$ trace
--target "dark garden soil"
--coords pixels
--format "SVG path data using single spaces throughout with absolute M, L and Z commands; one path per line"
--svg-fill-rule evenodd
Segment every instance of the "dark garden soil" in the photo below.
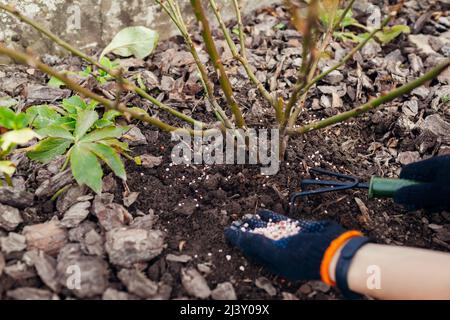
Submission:
M 113 298 L 153 298 L 157 296 L 132 287 L 129 280 L 157 283 L 159 298 L 192 298 L 196 296 L 182 279 L 186 270 L 198 270 L 212 291 L 219 284 L 230 281 L 239 299 L 330 299 L 341 298 L 337 291 L 319 282 L 291 282 L 275 277 L 249 261 L 226 243 L 222 230 L 232 222 L 263 207 L 301 219 L 335 220 L 347 228 L 361 230 L 380 243 L 450 251 L 450 213 L 407 212 L 389 200 L 369 200 L 364 191 L 349 191 L 311 197 L 301 202 L 293 213 L 289 213 L 289 194 L 299 190 L 301 180 L 309 177 L 308 168 L 319 167 L 368 179 L 373 175 L 396 177 L 402 165 L 436 155 L 450 153 L 450 78 L 448 73 L 418 90 L 358 119 L 292 140 L 278 174 L 273 176 L 261 176 L 259 166 L 231 165 L 172 165 L 170 155 L 174 143 L 170 135 L 143 124 L 136 124 L 141 138 L 130 138 L 132 156 L 149 155 L 162 158 L 161 164 L 150 168 L 126 161 L 128 177 L 127 185 L 109 175 L 105 179 L 105 191 L 118 206 L 128 201 L 133 192 L 139 193 L 137 199 L 129 207 L 113 210 L 114 214 L 123 209 L 137 220 L 151 216 L 151 229 L 164 231 L 166 248 L 157 257 L 127 266 L 114 262 L 104 250 L 105 235 L 110 231 L 93 207 L 85 222 L 68 229 L 70 244 L 63 243 L 58 249 L 64 252 L 69 245 L 76 245 L 77 259 L 92 262 L 99 275 L 106 274 L 105 283 L 94 283 L 92 291 L 79 295 L 62 285 L 54 285 L 53 277 L 62 284 L 61 266 L 66 255 L 48 252 L 46 268 L 39 267 L 30 252 L 30 244 L 11 253 L 3 253 L 7 266 L 3 269 L 0 252 L 0 298 L 44 297 Z M 417 44 L 414 37 L 403 35 L 387 46 L 371 45 L 336 75 L 315 87 L 300 119 L 303 123 L 335 114 L 367 101 L 381 92 L 412 79 L 450 53 L 450 21 L 443 1 L 408 1 L 405 11 L 396 22 L 411 25 L 414 35 L 421 34 L 435 54 L 423 54 L 424 43 Z M 179 38 L 159 44 L 156 53 L 143 64 L 129 59 L 129 78 L 140 73 L 149 88 L 153 88 L 163 101 L 203 120 L 211 118 L 197 82 L 190 73 L 195 69 Z M 295 70 L 300 55 L 298 34 L 289 28 L 277 27 L 288 22 L 288 16 L 280 7 L 262 10 L 246 20 L 251 34 L 249 46 L 258 77 L 269 86 L 274 80 L 283 95 L 295 79 Z M 273 123 L 273 112 L 246 81 L 241 69 L 229 59 L 231 76 L 239 103 L 243 106 L 249 123 L 261 126 Z M 52 203 L 48 196 L 36 197 L 35 204 L 20 211 L 25 222 L 13 232 L 23 235 L 25 226 L 46 223 L 55 216 L 64 218 L 62 199 Z M 9 77 L 27 79 L 27 85 L 8 94 L 23 99 L 21 107 L 32 105 L 27 88 L 44 84 L 38 72 L 24 67 L 0 65 L 0 82 Z M 55 175 L 56 161 L 48 166 L 36 165 L 22 158 L 18 178 L 32 192 Z M 354 9 L 363 24 L 372 11 L 385 8 L 380 0 Z M 55 63 L 61 69 L 80 69 L 80 62 L 76 59 L 66 59 Z M 332 56 L 348 51 L 352 44 L 332 43 Z M 90 207 L 93 197 L 84 189 L 71 204 L 88 201 Z M 123 99 L 144 108 L 149 106 L 131 94 Z M 130 270 L 138 269 L 148 279 L 144 281 L 135 274 L 124 276 L 123 268 Z M 95 89 L 105 94 L 114 93 L 113 88 L 108 84 Z M 98 242 L 87 241 L 87 229 L 98 235 Z M 419 23 L 428 12 L 442 12 L 441 18 L 434 16 Z M 58 103 L 67 92 L 61 91 L 61 96 L 53 101 L 35 99 L 42 103 Z M 132 225 L 129 217 L 121 220 L 124 226 Z M 6 238 L 10 234 L 0 229 L 0 237 Z M 173 121 L 160 111 L 159 117 Z M 8 93 L 0 83 L 0 91 Z

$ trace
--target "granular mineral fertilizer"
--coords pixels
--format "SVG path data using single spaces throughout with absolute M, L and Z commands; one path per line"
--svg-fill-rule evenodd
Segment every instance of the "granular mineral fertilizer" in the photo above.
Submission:
M 276 222 L 268 222 L 267 226 L 263 228 L 256 228 L 250 231 L 253 233 L 262 235 L 270 239 L 274 240 L 278 240 L 296 235 L 301 229 L 297 221 L 287 220 L 274 223 Z

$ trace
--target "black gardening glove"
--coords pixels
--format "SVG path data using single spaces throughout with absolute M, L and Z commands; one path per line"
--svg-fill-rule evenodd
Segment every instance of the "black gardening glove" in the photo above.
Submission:
M 401 179 L 407 179 L 422 182 L 421 184 L 405 187 L 396 192 L 394 199 L 396 203 L 403 205 L 409 210 L 413 210 L 424 209 L 431 212 L 436 212 L 446 210 L 450 210 L 450 155 L 435 157 L 430 159 L 405 166 L 402 170 L 400 176 Z
M 334 222 L 324 221 L 317 222 L 297 220 L 290 220 L 286 217 L 267 210 L 263 210 L 256 215 L 242 221 L 235 222 L 231 227 L 225 230 L 225 235 L 228 241 L 233 245 L 237 247 L 248 257 L 255 262 L 263 266 L 273 273 L 291 280 L 321 280 L 321 274 L 320 269 L 324 255 L 333 240 L 348 232 L 342 227 Z M 267 227 L 268 222 L 272 222 L 276 223 L 280 221 L 291 221 L 299 226 L 300 230 L 289 237 L 277 240 L 273 240 L 263 235 L 254 233 L 255 229 Z

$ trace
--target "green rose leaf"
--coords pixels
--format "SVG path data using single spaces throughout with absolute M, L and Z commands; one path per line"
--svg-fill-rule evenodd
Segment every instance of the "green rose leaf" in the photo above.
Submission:
M 102 140 L 101 143 L 109 146 L 115 149 L 122 151 L 130 151 L 129 148 L 128 144 L 120 141 L 116 139 L 109 139 L 107 140 Z
M 48 84 L 49 87 L 56 88 L 60 88 L 64 86 L 66 84 L 57 78 L 53 76 L 52 76 L 49 81 Z
M 8 96 L 4 96 L 6 97 L 0 97 L 0 107 L 5 107 L 7 108 L 12 107 L 18 104 L 18 101 Z

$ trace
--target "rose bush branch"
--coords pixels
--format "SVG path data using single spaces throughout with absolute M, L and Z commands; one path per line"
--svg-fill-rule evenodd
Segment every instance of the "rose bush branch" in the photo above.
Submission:
M 234 128 L 233 124 L 224 111 L 218 103 L 214 93 L 214 87 L 208 75 L 208 72 L 205 66 L 202 62 L 200 58 L 191 36 L 190 35 L 179 8 L 178 4 L 173 0 L 169 0 L 165 3 L 159 0 L 154 1 L 160 6 L 173 22 L 176 26 L 184 40 L 195 62 L 200 75 L 200 78 L 208 99 L 218 119 L 223 123 L 226 128 Z
M 318 65 L 321 57 L 325 54 L 328 47 L 333 37 L 333 33 L 335 29 L 334 24 L 337 15 L 338 3 L 336 1 L 331 10 L 331 17 L 330 21 L 328 25 L 327 32 L 323 36 L 320 46 L 319 52 L 314 56 L 314 60 L 311 65 L 308 71 L 308 75 L 305 82 L 302 86 L 306 87 L 299 93 L 300 99 L 296 106 L 294 105 L 293 109 L 289 118 L 287 118 L 290 115 L 286 114 L 287 124 L 287 127 L 291 127 L 294 126 L 301 111 L 304 107 L 307 97 L 309 89 L 306 89 L 311 82 L 315 75 L 317 71 Z M 296 90 L 294 87 L 294 93 Z
M 450 58 L 447 58 L 444 62 L 434 68 L 422 76 L 415 80 L 378 97 L 378 98 L 372 100 L 363 105 L 346 112 L 344 112 L 332 117 L 305 125 L 298 128 L 293 128 L 288 130 L 288 134 L 293 135 L 298 135 L 317 130 L 322 129 L 358 116 L 362 114 L 378 107 L 401 96 L 409 93 L 415 89 L 436 78 L 450 66 Z
M 302 63 L 298 73 L 298 78 L 292 91 L 291 96 L 285 108 L 285 119 L 288 120 L 291 115 L 292 110 L 297 103 L 300 97 L 300 93 L 306 84 L 307 78 L 315 61 L 318 56 L 316 45 L 317 45 L 317 38 L 316 34 L 318 27 L 318 21 L 319 15 L 318 8 L 319 0 L 313 0 L 309 3 L 307 17 L 303 23 L 296 8 L 292 7 L 291 9 L 294 13 L 294 23 L 299 31 L 302 31 L 303 35 L 302 56 Z M 283 128 L 287 125 L 284 122 Z
M 155 117 L 153 117 L 143 110 L 138 108 L 129 108 L 123 103 L 116 104 L 116 102 L 112 101 L 93 92 L 88 89 L 81 86 L 72 80 L 64 74 L 59 72 L 47 65 L 39 61 L 30 55 L 22 53 L 12 49 L 6 48 L 4 45 L 0 44 L 0 53 L 9 57 L 20 63 L 25 64 L 38 69 L 48 75 L 53 76 L 65 84 L 69 88 L 87 98 L 89 98 L 101 104 L 107 109 L 119 111 L 121 114 L 130 116 L 130 117 L 150 124 L 164 131 L 170 132 L 177 131 L 185 131 L 191 134 L 209 135 L 218 133 L 218 129 L 199 130 L 195 131 L 195 130 L 176 127 L 168 124 Z
M 288 128 L 292 128 L 295 124 L 301 111 L 302 107 L 302 103 L 304 103 L 307 97 L 309 90 L 316 84 L 327 76 L 332 72 L 338 69 L 346 64 L 353 56 L 367 45 L 375 36 L 379 32 L 385 28 L 391 20 L 397 15 L 397 12 L 392 12 L 384 19 L 380 27 L 374 30 L 360 43 L 353 49 L 340 61 L 330 68 L 315 77 L 311 79 L 307 83 L 304 87 L 300 89 L 302 98 L 300 100 L 299 107 L 295 108 L 290 117 L 289 121 Z
M 388 24 L 397 14 L 395 11 L 386 17 L 383 21 L 379 28 L 374 30 L 361 42 L 354 48 L 340 61 L 333 66 L 317 76 L 310 81 L 305 87 L 302 91 L 307 91 L 318 82 L 322 80 L 331 73 L 345 65 L 354 55 L 365 47 L 375 36 L 379 32 L 388 25 Z
M 1 4 L 0 2 L 0 9 L 1 9 L 7 12 L 46 36 L 53 42 L 65 49 L 74 55 L 79 57 L 91 64 L 104 71 L 117 80 L 119 80 L 118 74 L 113 70 L 111 70 L 94 59 L 71 45 L 56 35 L 33 20 L 24 15 L 15 8 L 9 5 Z M 205 123 L 196 120 L 166 105 L 150 95 L 144 90 L 135 85 L 131 82 L 123 78 L 124 86 L 126 89 L 135 93 L 148 100 L 161 109 L 180 119 L 185 121 L 200 128 L 206 127 Z
M 202 34 L 205 44 L 207 52 L 218 75 L 220 84 L 228 104 L 234 116 L 238 128 L 242 128 L 246 127 L 245 121 L 240 108 L 234 96 L 232 85 L 228 77 L 224 66 L 222 62 L 213 38 L 210 25 L 202 4 L 200 0 L 191 0 L 192 7 L 197 20 L 202 25 Z
M 244 26 L 242 18 L 241 10 L 239 5 L 238 0 L 233 0 L 233 2 L 232 2 L 236 16 L 238 25 L 240 43 L 241 47 L 241 54 L 244 59 L 247 60 L 246 48 L 245 41 L 245 33 Z
M 240 62 L 244 68 L 250 80 L 257 88 L 263 97 L 276 109 L 278 105 L 276 100 L 257 78 L 250 65 L 246 57 L 245 40 L 245 35 L 242 20 L 241 14 L 237 0 L 233 0 L 234 7 L 236 15 L 238 21 L 240 42 L 241 49 L 240 54 L 224 21 L 217 4 L 215 0 L 209 0 L 212 9 L 226 40 L 232 54 L 233 58 Z

